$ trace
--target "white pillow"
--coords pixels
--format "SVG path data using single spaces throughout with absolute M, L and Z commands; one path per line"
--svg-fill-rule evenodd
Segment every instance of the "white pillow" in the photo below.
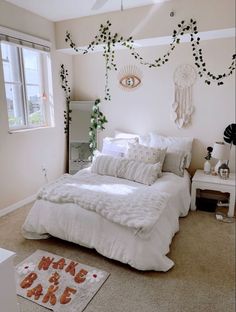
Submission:
M 186 164 L 186 168 L 188 168 L 190 164 L 191 160 L 191 156 L 192 146 L 193 139 L 188 137 L 179 137 L 163 136 L 158 134 L 154 132 L 150 132 L 150 145 L 151 147 L 160 148 L 167 148 L 168 153 L 169 152 L 178 150 L 185 151 L 187 155 Z
M 128 138 L 130 139 L 124 138 L 113 138 L 107 137 L 103 139 L 102 154 L 110 155 L 118 157 L 124 157 L 127 151 L 129 142 L 135 142 L 138 140 L 135 138 Z
M 139 139 L 139 135 L 132 133 L 122 132 L 118 130 L 115 130 L 115 138 L 129 139 L 133 139 L 135 138 Z
M 186 164 L 187 155 L 185 151 L 172 151 L 166 153 L 165 158 L 162 169 L 163 172 L 171 172 L 179 176 L 183 177 L 184 175 L 184 171 Z
M 120 167 L 120 160 L 121 158 L 108 155 L 99 155 L 94 158 L 94 159 L 91 166 L 91 171 L 92 173 L 96 173 L 102 175 L 107 175 L 116 177 L 117 175 L 118 168 Z
M 144 184 L 149 185 L 153 184 L 157 179 L 161 172 L 161 167 L 160 163 L 152 164 L 137 161 L 119 157 L 115 157 L 108 155 L 98 155 L 94 160 L 91 167 L 91 172 L 97 174 L 118 177 L 126 179 Z
M 136 134 L 132 133 L 128 133 L 117 130 L 115 130 L 115 138 L 125 138 L 129 139 L 132 138 L 136 138 L 138 139 L 138 143 L 142 144 L 143 145 L 148 146 L 150 142 L 150 136 L 149 134 L 143 135 Z
M 161 164 L 159 163 L 151 164 L 134 160 L 123 158 L 118 169 L 117 176 L 122 178 L 141 183 L 147 185 L 152 185 L 157 179 L 160 176 L 161 172 Z
M 149 147 L 139 144 L 135 144 L 129 143 L 128 145 L 127 158 L 135 160 L 153 164 L 159 162 L 160 162 L 161 166 L 162 166 L 165 157 L 166 149 L 160 149 Z

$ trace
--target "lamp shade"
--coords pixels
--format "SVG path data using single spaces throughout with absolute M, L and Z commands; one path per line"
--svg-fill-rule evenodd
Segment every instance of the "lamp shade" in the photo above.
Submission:
M 230 152 L 230 145 L 223 142 L 215 142 L 213 148 L 212 157 L 219 160 L 229 160 Z

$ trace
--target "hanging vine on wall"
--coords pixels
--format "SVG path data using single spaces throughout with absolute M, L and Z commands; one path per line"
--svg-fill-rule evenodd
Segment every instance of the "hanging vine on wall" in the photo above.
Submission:
M 91 151 L 91 154 L 93 154 L 97 147 L 97 131 L 99 130 L 103 130 L 105 129 L 104 124 L 108 122 L 104 114 L 100 111 L 100 107 L 99 106 L 101 101 L 99 100 L 101 99 L 96 99 L 92 109 L 91 120 L 90 119 L 91 124 L 89 130 L 89 147 Z
M 196 36 L 198 35 L 197 22 L 191 18 L 189 22 L 181 21 L 178 25 L 177 30 L 174 30 L 172 36 L 172 41 L 170 44 L 170 49 L 162 56 L 152 62 L 145 61 L 141 55 L 135 50 L 132 37 L 125 39 L 116 33 L 112 35 L 110 30 L 111 22 L 107 21 L 105 25 L 101 24 L 98 33 L 92 42 L 88 45 L 86 49 L 81 49 L 77 48 L 71 37 L 71 35 L 67 30 L 65 41 L 69 43 L 70 47 L 74 49 L 77 52 L 81 51 L 85 54 L 94 50 L 95 46 L 103 43 L 103 55 L 105 59 L 106 70 L 105 73 L 105 100 L 111 100 L 109 85 L 109 71 L 113 69 L 117 70 L 117 66 L 115 62 L 115 47 L 117 43 L 127 48 L 131 51 L 131 55 L 143 65 L 145 65 L 151 68 L 156 68 L 161 66 L 168 62 L 171 54 L 175 48 L 180 42 L 181 38 L 184 34 L 189 34 L 194 59 L 194 63 L 198 70 L 197 72 L 200 77 L 204 79 L 205 83 L 208 85 L 215 81 L 219 85 L 223 85 L 223 80 L 232 74 L 235 69 L 236 54 L 232 55 L 232 60 L 226 72 L 219 74 L 214 74 L 207 69 L 206 61 L 204 59 L 202 50 L 200 47 L 200 37 Z
M 108 122 L 105 115 L 100 111 L 99 103 L 100 105 L 100 99 L 96 99 L 93 106 L 90 120 L 89 135 L 89 146 L 92 156 L 97 146 L 97 131 L 105 129 L 104 124 Z M 64 110 L 64 132 L 67 136 L 67 149 L 69 152 L 69 125 L 72 120 L 71 116 L 70 115 L 72 111 L 69 107 L 69 106 L 71 99 L 70 95 L 71 91 L 68 81 L 68 70 L 66 70 L 64 65 L 62 63 L 60 70 L 61 86 L 64 91 L 65 95 L 66 103 L 66 110 Z
M 65 95 L 66 103 L 66 108 L 64 111 L 64 133 L 67 134 L 68 134 L 69 130 L 69 125 L 71 121 L 71 118 L 70 113 L 73 112 L 69 109 L 69 105 L 71 97 L 70 96 L 71 90 L 68 83 L 68 70 L 66 69 L 65 68 L 64 64 L 62 64 L 60 70 L 61 86 L 64 91 Z

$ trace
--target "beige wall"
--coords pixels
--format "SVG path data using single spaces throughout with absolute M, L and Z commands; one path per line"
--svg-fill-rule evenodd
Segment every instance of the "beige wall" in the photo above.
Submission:
M 65 152 L 65 141 L 63 120 L 64 98 L 62 90 L 60 86 L 59 77 L 60 64 L 64 62 L 71 73 L 71 57 L 55 51 L 53 46 L 52 53 L 52 63 L 53 85 L 55 112 L 55 127 L 46 129 L 10 134 L 8 132 L 7 112 L 5 100 L 3 94 L 3 79 L 2 72 L 0 72 L 0 209 L 7 207 L 36 193 L 40 187 L 46 182 L 41 171 L 41 166 L 44 165 L 47 167 L 49 181 L 59 176 L 64 172 Z M 54 40 L 55 42 L 54 24 L 40 17 L 1 0 L 0 3 L 0 25 L 49 40 L 55 45 Z
M 207 146 L 212 145 L 215 141 L 223 139 L 223 131 L 228 124 L 235 122 L 235 81 L 234 76 L 226 78 L 224 86 L 206 85 L 203 79 L 198 77 L 193 89 L 193 100 L 195 111 L 192 117 L 192 123 L 186 128 L 178 129 L 170 118 L 171 108 L 174 98 L 174 92 L 173 73 L 178 65 L 187 63 L 194 66 L 190 43 L 183 43 L 178 46 L 171 57 L 169 62 L 160 68 L 146 68 L 133 59 L 128 50 L 122 50 L 116 51 L 116 62 L 120 71 L 125 65 L 135 64 L 142 73 L 142 84 L 137 90 L 126 92 L 119 87 L 118 73 L 113 71 L 110 75 L 110 85 L 112 98 L 111 102 L 102 102 L 102 109 L 109 121 L 104 132 L 100 134 L 100 143 L 103 136 L 114 135 L 114 129 L 118 129 L 140 133 L 145 133 L 155 130 L 167 135 L 185 136 L 194 137 L 193 156 L 191 167 L 192 172 L 197 168 L 202 168 Z M 193 17 L 197 20 L 200 30 L 209 30 L 234 27 L 234 1 L 220 1 L 216 0 L 206 1 L 185 1 L 180 0 L 174 2 L 176 14 L 175 22 L 169 25 L 170 20 L 167 14 L 167 10 L 174 7 L 168 1 L 162 8 L 162 12 L 166 13 L 166 17 L 156 11 L 151 20 L 145 24 L 153 23 L 148 35 L 148 29 L 140 35 L 150 37 L 162 30 L 165 35 L 171 34 L 176 25 L 176 20 Z M 73 56 L 75 100 L 88 100 L 98 98 L 103 98 L 104 94 L 105 73 L 104 60 L 101 52 L 85 55 Z M 216 74 L 226 71 L 231 62 L 231 58 L 235 48 L 235 42 L 234 38 L 209 40 L 200 42 L 209 70 Z M 126 12 L 119 12 L 90 18 L 86 18 L 82 21 L 74 20 L 57 24 L 58 35 L 62 36 L 61 29 L 69 25 L 75 37 L 85 36 L 93 38 L 95 21 L 103 22 L 109 17 L 115 33 L 118 29 L 120 34 L 127 33 L 127 28 L 130 29 L 130 24 L 125 20 Z M 139 51 L 146 60 L 153 60 L 167 52 L 168 46 L 140 48 Z M 232 148 L 230 164 L 231 170 L 235 170 L 235 147 Z M 131 24 L 135 18 L 130 10 Z M 137 18 L 136 23 L 138 29 L 139 22 Z M 81 28 L 75 28 L 82 23 Z M 118 24 L 122 19 L 123 23 Z M 147 7 L 144 12 L 148 11 Z
M 77 19 L 68 20 L 56 23 L 56 43 L 57 49 L 67 48 L 68 44 L 64 41 L 66 30 L 71 32 L 73 40 L 80 46 L 88 45 L 96 34 L 99 26 L 109 20 L 112 22 L 112 31 L 121 34 L 126 37 L 133 36 L 134 39 L 140 39 L 171 35 L 177 24 L 182 20 L 188 20 L 192 18 L 196 19 L 198 23 L 198 27 L 199 31 L 203 31 L 235 27 L 235 0 L 230 0 L 174 0 L 151 6 L 140 7 L 135 9 L 124 10 L 123 12 L 115 12 Z M 171 10 L 175 12 L 175 16 L 171 19 L 170 15 Z

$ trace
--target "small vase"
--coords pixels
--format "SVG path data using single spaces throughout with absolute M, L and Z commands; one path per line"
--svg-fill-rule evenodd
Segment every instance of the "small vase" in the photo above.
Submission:
M 204 173 L 206 174 L 210 174 L 211 172 L 211 164 L 209 160 L 206 160 L 204 164 Z

